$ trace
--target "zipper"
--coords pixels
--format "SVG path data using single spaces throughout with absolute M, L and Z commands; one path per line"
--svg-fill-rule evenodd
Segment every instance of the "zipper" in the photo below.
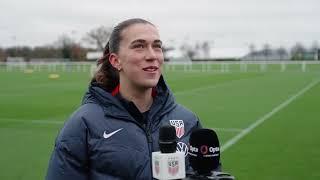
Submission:
M 129 121 L 135 124 L 143 130 L 146 136 L 147 142 L 148 142 L 148 146 L 150 154 L 150 156 L 153 150 L 153 146 L 152 148 L 153 141 L 152 136 L 149 130 L 151 128 L 147 128 L 149 127 L 148 125 L 148 121 L 147 124 L 144 126 L 134 120 L 130 119 L 133 117 L 129 116 L 123 116 L 121 117 L 116 117 L 117 119 L 125 121 L 128 121 L 129 118 Z
M 153 143 L 152 134 L 150 132 L 150 127 L 149 129 L 147 124 L 143 126 L 140 125 L 141 127 L 144 131 L 145 132 L 148 144 L 149 151 L 150 155 L 150 157 L 153 151 Z
M 152 143 L 153 142 L 152 137 L 148 130 L 145 129 L 145 130 L 147 137 L 148 143 Z
M 152 173 L 152 157 L 153 147 L 153 143 L 152 134 L 150 132 L 150 128 L 148 128 L 148 122 L 147 122 L 144 128 L 143 128 L 146 134 L 148 143 L 148 147 L 150 160 L 150 164 L 149 162 L 151 171 Z
M 152 134 L 150 133 L 151 129 L 151 125 L 149 121 L 147 121 L 145 125 L 142 125 L 135 120 L 134 119 L 132 116 L 128 116 L 127 115 L 123 116 L 116 116 L 113 118 L 118 119 L 124 121 L 129 121 L 135 124 L 143 130 L 146 136 L 148 146 L 150 162 L 150 168 L 152 173 L 152 157 L 153 147 L 153 143 Z

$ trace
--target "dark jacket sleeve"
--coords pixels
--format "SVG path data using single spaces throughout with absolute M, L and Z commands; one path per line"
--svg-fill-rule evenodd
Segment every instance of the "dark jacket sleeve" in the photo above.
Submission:
M 81 180 L 88 180 L 88 163 L 87 146 L 86 139 L 87 129 L 85 125 L 80 116 L 75 115 L 67 121 L 56 139 L 55 146 L 50 159 L 46 177 L 46 180 L 70 180 L 74 179 Z

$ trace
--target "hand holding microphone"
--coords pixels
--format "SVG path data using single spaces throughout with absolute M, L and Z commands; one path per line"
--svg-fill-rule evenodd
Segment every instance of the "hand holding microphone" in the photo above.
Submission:
M 176 132 L 174 127 L 169 125 L 165 125 L 167 126 L 163 126 L 160 128 L 159 137 L 159 142 L 160 152 L 153 152 L 152 155 L 152 167 L 153 177 L 157 179 L 164 180 L 180 179 L 185 178 L 185 156 L 183 152 L 176 152 L 177 141 L 176 138 Z

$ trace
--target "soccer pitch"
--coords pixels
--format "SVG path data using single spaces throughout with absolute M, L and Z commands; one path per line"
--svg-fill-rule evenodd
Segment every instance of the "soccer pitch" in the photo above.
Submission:
M 198 115 L 204 127 L 215 129 L 218 134 L 223 151 L 222 156 L 223 169 L 241 180 L 250 180 L 301 179 L 316 180 L 320 179 L 320 173 L 318 169 L 320 162 L 320 121 L 320 64 L 306 65 L 292 64 L 284 67 L 278 64 L 265 66 L 253 65 L 242 67 L 238 64 L 217 64 L 209 65 L 198 64 L 188 66 L 176 65 L 164 68 L 164 75 L 178 102 L 190 109 Z M 8 70 L 1 67 L 0 75 L 0 180 L 39 180 L 44 178 L 56 135 L 69 115 L 79 106 L 90 79 L 89 72 L 62 72 L 61 68 L 54 69 L 61 77 L 54 79 L 48 79 L 50 72 L 44 70 L 25 73 L 17 68 Z

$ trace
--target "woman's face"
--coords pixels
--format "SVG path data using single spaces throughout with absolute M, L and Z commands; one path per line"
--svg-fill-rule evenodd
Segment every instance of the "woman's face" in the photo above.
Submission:
M 164 59 L 162 49 L 162 43 L 159 36 L 158 30 L 152 25 L 139 23 L 140 24 L 135 24 L 128 27 L 121 32 L 122 41 L 121 39 L 118 55 L 118 60 L 120 71 L 120 77 L 121 83 L 128 83 L 139 88 L 150 88 L 156 86 L 160 77 L 161 73 L 161 67 L 163 63 Z

